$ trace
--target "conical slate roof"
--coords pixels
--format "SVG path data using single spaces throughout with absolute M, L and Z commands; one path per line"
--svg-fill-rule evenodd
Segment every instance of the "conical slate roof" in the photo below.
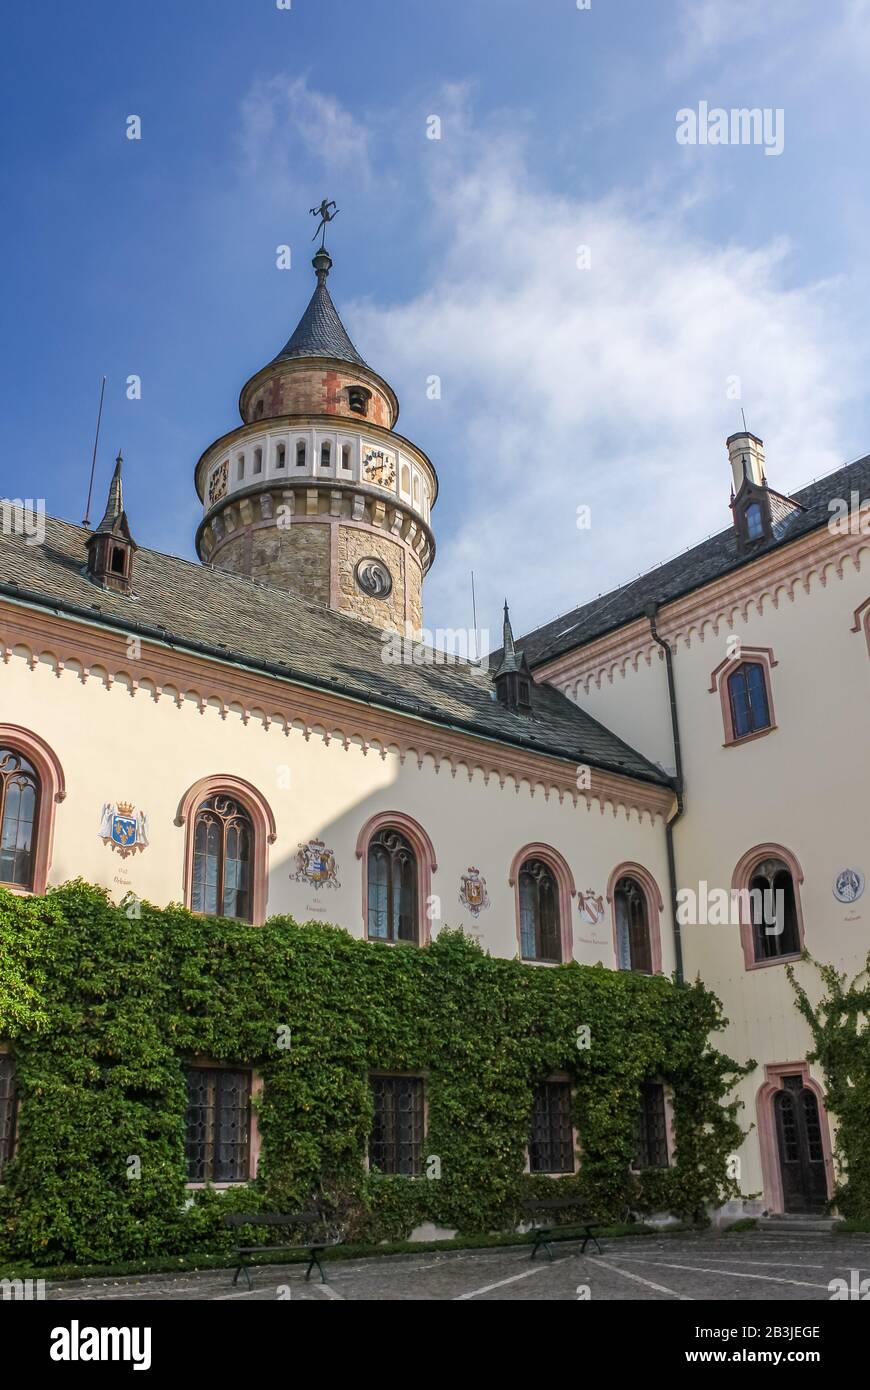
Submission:
M 328 357 L 366 367 L 367 365 L 357 351 L 344 327 L 326 286 L 326 281 L 332 261 L 327 252 L 319 252 L 312 261 L 317 273 L 318 284 L 300 321 L 291 337 L 274 361 L 306 357 Z
M 102 534 L 121 535 L 132 542 L 123 502 L 122 478 L 121 474 L 123 459 L 119 452 L 111 481 L 105 510 L 102 519 L 91 535 L 96 536 Z

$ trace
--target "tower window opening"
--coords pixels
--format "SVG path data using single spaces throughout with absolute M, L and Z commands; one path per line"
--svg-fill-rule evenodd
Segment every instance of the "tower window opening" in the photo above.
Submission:
M 286 464 L 286 446 L 282 443 L 277 446 L 276 466 L 279 470 L 285 468 Z
M 297 442 L 296 449 L 296 467 L 305 467 L 307 451 L 305 442 L 301 440 Z
M 321 445 L 321 456 L 320 460 L 322 468 L 326 469 L 331 467 L 331 445 L 328 441 L 324 441 Z
M 350 410 L 354 412 L 365 416 L 368 412 L 368 403 L 371 397 L 371 392 L 365 388 L 360 386 L 348 386 L 348 401 Z
M 262 472 L 262 461 L 263 463 L 262 448 L 257 447 L 254 453 L 254 466 L 253 471 L 256 475 Z
M 245 474 L 245 459 L 243 454 L 238 456 L 237 465 L 237 481 L 243 481 Z
M 350 445 L 346 444 L 342 446 L 341 463 L 341 467 L 345 470 L 349 471 L 351 467 L 351 449 Z
M 125 573 L 125 552 L 123 548 L 119 547 L 113 547 L 112 550 L 110 568 L 112 573 L 122 575 Z

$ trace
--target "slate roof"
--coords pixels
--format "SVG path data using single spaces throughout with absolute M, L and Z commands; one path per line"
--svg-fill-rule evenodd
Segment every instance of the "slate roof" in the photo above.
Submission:
M 523 649 L 532 668 L 619 628 L 643 616 L 649 602 L 668 603 L 795 540 L 826 524 L 830 517 L 828 500 L 836 497 L 850 502 L 852 491 L 859 493 L 862 502 L 870 500 L 870 454 L 837 470 L 793 494 L 793 500 L 804 508 L 778 518 L 773 537 L 747 554 L 739 550 L 733 525 L 624 585 L 590 601 L 516 640 L 516 647 Z
M 367 366 L 350 339 L 331 298 L 324 280 L 319 282 L 300 321 L 291 337 L 274 361 L 305 357 L 329 357 L 362 366 Z
M 662 785 L 670 785 L 665 773 L 550 686 L 533 686 L 531 715 L 512 712 L 493 698 L 493 682 L 488 668 L 469 662 L 439 665 L 385 664 L 382 632 L 366 623 L 273 587 L 141 547 L 133 565 L 134 599 L 98 588 L 83 575 L 87 529 L 47 517 L 45 543 L 29 546 L 21 536 L 0 535 L 0 594 L 127 633 L 149 636 L 221 661 L 244 665 L 282 679 L 299 681 L 466 732 Z

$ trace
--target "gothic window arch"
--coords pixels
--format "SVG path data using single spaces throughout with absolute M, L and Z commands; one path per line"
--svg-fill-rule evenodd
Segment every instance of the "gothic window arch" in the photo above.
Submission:
M 732 891 L 736 896 L 745 966 L 750 969 L 774 965 L 799 958 L 803 950 L 804 934 L 800 888 L 804 875 L 795 856 L 782 846 L 770 843 L 757 846 L 745 854 L 736 867 L 732 881 Z
M 184 871 L 184 895 L 186 904 L 193 912 L 233 917 L 259 925 L 264 921 L 268 891 L 268 847 L 276 838 L 275 820 L 270 807 L 257 789 L 242 779 L 229 775 L 215 775 L 199 781 L 182 797 L 175 823 L 186 828 Z
M 14 892 L 45 893 L 51 857 L 55 808 L 66 796 L 63 770 L 53 750 L 37 735 L 17 725 L 0 724 L 0 885 Z
M 770 648 L 741 647 L 735 654 L 728 657 L 711 673 L 709 693 L 719 693 L 721 706 L 725 746 L 732 746 L 769 733 L 776 728 L 772 693 L 771 672 L 778 664 Z
M 372 817 L 363 828 L 357 841 L 356 855 L 362 862 L 362 912 L 364 933 L 367 939 L 395 943 L 403 941 L 423 945 L 429 941 L 431 878 L 437 867 L 434 850 L 427 834 L 417 822 L 403 813 L 384 812 Z
M 575 890 L 571 872 L 562 856 L 548 845 L 528 844 L 515 855 L 509 874 L 509 882 L 515 889 L 517 932 L 520 959 L 529 963 L 558 964 L 570 961 L 573 955 L 572 902 Z
M 612 907 L 614 951 L 617 969 L 646 974 L 657 974 L 662 972 L 662 960 L 660 916 L 663 910 L 663 902 L 658 885 L 650 872 L 640 864 L 627 862 L 618 866 L 611 874 L 607 891 L 607 898 Z

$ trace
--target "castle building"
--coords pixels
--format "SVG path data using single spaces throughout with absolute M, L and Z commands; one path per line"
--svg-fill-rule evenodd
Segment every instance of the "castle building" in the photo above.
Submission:
M 134 542 L 117 461 L 103 518 L 94 531 L 49 517 L 43 545 L 0 536 L 0 821 L 0 886 L 32 894 L 76 876 L 104 885 L 117 901 L 175 902 L 257 924 L 277 913 L 338 924 L 361 939 L 426 945 L 443 926 L 461 927 L 493 954 L 545 969 L 569 961 L 689 979 L 698 975 L 725 1002 L 728 1052 L 759 1063 L 739 1088 L 751 1128 L 741 1152 L 742 1187 L 771 1211 L 818 1210 L 832 1188 L 831 1121 L 784 967 L 790 962 L 812 988 L 802 951 L 857 971 L 867 951 L 864 709 L 870 656 L 870 599 L 860 565 L 870 543 L 862 530 L 830 526 L 830 499 L 870 496 L 870 457 L 787 498 L 768 485 L 761 441 L 747 432 L 729 439 L 732 521 L 722 533 L 626 586 L 516 641 L 505 608 L 503 648 L 489 664 L 439 660 L 419 646 L 408 661 L 386 660 L 385 631 L 421 628 L 423 580 L 435 557 L 436 470 L 421 448 L 397 433 L 398 398 L 351 344 L 326 285 L 333 261 L 318 251 L 314 295 L 284 349 L 241 388 L 241 425 L 205 449 L 194 470 L 203 513 L 196 537 L 199 566 Z M 668 1164 L 667 1094 L 649 1097 L 645 1151 Z M 701 908 L 721 888 L 741 914 L 723 923 Z M 0 1101 L 13 1090 L 0 1056 Z M 780 906 L 769 920 L 755 909 L 771 900 Z

